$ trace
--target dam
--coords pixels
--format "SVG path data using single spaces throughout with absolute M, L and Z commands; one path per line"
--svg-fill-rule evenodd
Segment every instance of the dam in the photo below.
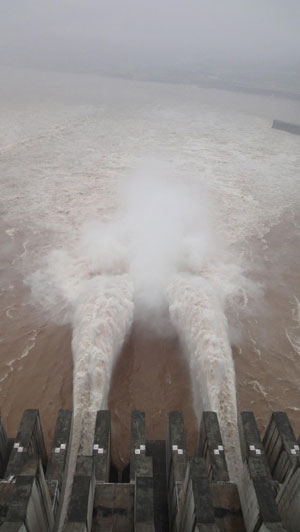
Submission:
M 51 451 L 47 457 L 38 409 L 24 410 L 16 438 L 8 438 L 2 421 L 0 437 L 0 527 L 6 532 L 107 532 L 298 532 L 300 519 L 300 441 L 296 438 L 286 412 L 273 412 L 263 437 L 259 433 L 254 415 L 251 411 L 240 413 L 238 422 L 243 465 L 238 485 L 230 479 L 226 459 L 226 448 L 223 443 L 216 412 L 202 412 L 196 456 L 188 457 L 183 414 L 179 411 L 169 412 L 166 440 L 146 440 L 146 415 L 141 411 L 133 411 L 131 415 L 130 440 L 130 463 L 122 471 L 115 468 L 110 459 L 111 437 L 110 410 L 98 410 L 93 438 L 92 456 L 77 456 L 76 469 L 65 522 L 61 522 L 61 512 L 68 470 L 68 461 L 71 448 L 72 411 L 59 410 Z

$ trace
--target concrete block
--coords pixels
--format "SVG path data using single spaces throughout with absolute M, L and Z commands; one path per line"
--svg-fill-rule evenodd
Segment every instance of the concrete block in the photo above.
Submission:
M 202 532 L 219 532 L 215 521 L 212 497 L 207 472 L 205 461 L 203 457 L 191 458 L 187 468 L 179 506 L 179 518 L 177 528 L 181 532 L 192 532 L 196 529 Z
M 149 477 L 137 477 L 136 480 L 135 495 L 134 514 L 135 532 L 155 532 L 154 519 L 153 489 L 153 479 Z
M 70 502 L 67 515 L 67 521 L 66 525 L 72 523 L 73 526 L 77 526 L 81 530 L 85 525 L 87 531 L 90 532 L 92 524 L 93 505 L 95 488 L 95 481 L 93 457 L 89 456 L 78 456 L 76 466 L 72 489 Z M 70 525 L 69 528 L 64 528 L 64 530 L 71 530 Z
M 93 532 L 111 532 L 112 530 L 115 532 L 133 532 L 134 528 L 134 502 L 135 484 L 110 484 L 100 483 L 96 485 L 94 501 L 93 518 Z
M 169 514 L 169 522 L 171 531 L 177 532 L 178 528 L 178 509 L 182 486 L 184 482 L 187 466 L 186 437 L 184 425 L 184 420 L 182 412 L 175 411 L 169 413 L 168 420 L 168 427 L 166 443 L 166 457 L 167 479 L 168 500 Z
M 46 468 L 47 462 L 47 455 L 38 410 L 30 409 L 24 411 L 20 425 L 8 463 L 5 473 L 5 478 L 8 479 L 19 474 L 28 458 L 33 457 L 40 458 L 44 469 Z
M 240 494 L 245 524 L 247 532 L 257 532 L 263 524 L 265 526 L 276 523 L 277 527 L 282 527 L 281 519 L 275 499 L 276 491 L 260 437 L 254 416 L 252 412 L 242 412 L 240 415 L 240 423 L 239 423 L 241 447 L 243 460 L 243 466 L 242 477 L 240 485 Z
M 0 532 L 28 532 L 28 530 L 24 524 L 25 523 L 18 522 L 20 523 L 15 522 L 17 523 L 10 522 L 12 523 L 7 522 L 2 525 L 2 531 Z
M 146 441 L 147 456 L 150 456 L 152 460 L 153 472 L 154 509 L 154 514 L 155 532 L 165 532 L 169 530 L 168 511 L 167 485 L 166 472 L 166 446 L 165 441 L 161 440 L 155 441 Z
M 110 449 L 111 427 L 111 416 L 108 410 L 97 411 L 97 414 L 95 427 L 93 451 L 95 470 L 95 474 L 96 482 L 103 482 L 107 483 L 109 481 L 110 467 Z
M 140 477 L 153 477 L 153 467 L 152 458 L 149 456 L 141 456 L 137 461 L 136 459 L 135 470 L 135 478 Z
M 229 477 L 225 454 L 223 443 L 219 426 L 218 418 L 216 412 L 204 412 L 201 420 L 198 445 L 198 455 L 203 456 L 206 462 L 208 471 L 208 477 L 211 482 L 224 481 L 229 481 Z
M 186 437 L 184 423 L 183 413 L 178 411 L 169 412 L 168 421 L 168 428 L 166 444 L 167 477 L 169 477 L 170 470 L 172 462 L 175 466 L 174 477 L 175 481 L 184 481 L 186 466 Z M 184 463 L 184 467 L 180 466 Z
M 55 431 L 45 476 L 49 480 L 57 480 L 60 488 L 61 487 L 63 479 L 65 468 L 69 444 L 72 422 L 72 412 L 67 410 L 60 410 L 58 414 Z
M 46 478 L 49 491 L 52 503 L 52 507 L 55 518 L 59 509 L 59 505 L 61 498 L 61 494 L 63 490 L 63 485 L 67 468 L 69 446 L 72 424 L 72 412 L 68 410 L 60 410 L 58 414 L 55 430 L 50 453 L 45 476 Z
M 15 483 L 13 482 L 2 481 L 1 483 L 0 481 L 0 526 L 4 522 L 7 516 L 8 511 L 10 502 L 12 497 L 12 494 L 14 489 Z
M 281 518 L 284 525 L 289 532 L 299 532 L 300 525 L 300 467 L 299 462 L 289 471 L 289 473 L 285 480 L 284 484 L 281 485 L 276 497 L 276 500 Z
M 251 478 L 259 477 L 258 478 L 264 477 L 272 480 L 272 478 L 265 452 L 257 426 L 253 412 L 241 412 L 239 419 L 239 430 L 242 456 L 243 460 L 247 462 L 250 472 Z
M 245 526 L 246 526 L 247 532 L 257 532 L 263 524 L 275 523 L 282 526 L 281 520 L 275 498 L 275 493 L 272 482 L 270 479 L 264 476 L 258 477 L 257 475 L 252 477 L 250 471 L 246 462 L 245 461 L 243 468 L 242 477 L 240 485 L 240 495 Z
M 146 433 L 145 416 L 144 412 L 138 411 L 134 411 L 131 415 L 131 446 L 130 469 L 130 482 L 135 482 L 136 472 L 138 469 L 138 464 L 144 461 L 144 457 L 146 456 Z
M 73 523 L 67 523 L 64 528 L 64 532 L 88 532 L 88 529 L 86 523 L 75 523 L 71 522 Z
M 213 502 L 215 520 L 220 532 L 246 532 L 242 512 L 239 495 L 237 487 L 234 483 L 226 482 L 219 482 L 210 484 L 212 496 L 212 504 Z
M 26 464 L 21 474 L 17 476 L 15 482 L 5 522 L 12 523 L 17 523 L 18 525 L 25 524 L 27 532 L 48 532 L 52 530 L 54 522 L 50 497 L 44 475 L 41 461 L 36 459 L 31 459 Z

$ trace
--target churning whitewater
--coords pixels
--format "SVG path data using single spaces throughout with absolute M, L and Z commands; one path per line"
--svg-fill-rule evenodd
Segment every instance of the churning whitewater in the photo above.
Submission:
M 169 288 L 170 310 L 172 320 L 178 330 L 187 354 L 192 380 L 195 411 L 200 424 L 202 410 L 211 410 L 218 413 L 221 432 L 227 453 L 226 455 L 231 478 L 238 479 L 240 462 L 237 426 L 237 415 L 235 374 L 228 332 L 228 324 L 217 288 L 210 284 L 204 277 L 183 274 L 176 277 Z
M 204 408 L 219 412 L 221 427 L 229 458 L 229 465 L 232 476 L 237 477 L 239 461 L 236 427 L 237 414 L 235 376 L 224 307 L 234 300 L 247 282 L 238 264 L 226 262 L 230 256 L 224 244 L 217 244 L 209 198 L 203 187 L 189 185 L 170 178 L 165 164 L 148 159 L 133 175 L 128 177 L 117 217 L 105 223 L 96 220 L 84 226 L 81 236 L 71 255 L 54 250 L 48 260 L 48 269 L 36 272 L 31 279 L 33 290 L 38 277 L 45 279 L 39 286 L 51 286 L 51 292 L 65 297 L 62 307 L 68 311 L 73 330 L 72 346 L 74 363 L 73 400 L 74 415 L 72 453 L 90 454 L 92 450 L 93 433 L 97 410 L 107 408 L 107 399 L 114 364 L 134 320 L 153 333 L 163 337 L 174 334 L 174 327 L 180 337 L 192 377 L 195 410 L 199 419 Z M 222 252 L 222 262 L 218 264 Z
M 80 454 L 91 454 L 94 428 L 97 410 L 107 409 L 107 399 L 112 370 L 115 359 L 121 349 L 124 339 L 132 324 L 133 318 L 132 285 L 125 275 L 116 277 L 100 276 L 96 277 L 86 283 L 85 290 L 75 311 L 73 323 L 73 334 L 72 345 L 74 360 L 74 373 L 73 396 L 74 406 L 73 445 Z

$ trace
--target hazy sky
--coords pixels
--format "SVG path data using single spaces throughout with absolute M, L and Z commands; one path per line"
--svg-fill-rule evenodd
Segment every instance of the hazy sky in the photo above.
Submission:
M 300 64 L 300 0 L 0 0 L 0 63 L 48 66 L 93 68 L 103 63 L 125 62 L 129 64 L 138 60 L 147 64 L 173 63 L 191 61 L 238 63 L 245 64 L 249 62 L 260 64 L 266 62 L 284 63 L 291 62 Z

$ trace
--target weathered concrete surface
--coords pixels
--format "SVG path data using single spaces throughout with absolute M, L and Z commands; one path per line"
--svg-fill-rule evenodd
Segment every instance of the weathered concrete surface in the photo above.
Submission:
M 64 532 L 90 532 L 90 531 L 87 527 L 86 523 L 75 523 L 71 522 L 73 523 L 67 523 L 64 528 Z
M 280 488 L 277 495 L 276 500 L 281 518 L 283 523 L 289 532 L 298 532 L 300 528 L 300 461 L 298 457 L 297 464 L 291 469 L 284 483 Z
M 146 431 L 145 416 L 144 412 L 138 411 L 134 411 L 131 415 L 131 446 L 130 469 L 130 482 L 135 482 L 136 474 L 139 466 L 138 465 L 139 463 L 145 461 L 143 460 L 146 455 Z
M 177 529 L 181 532 L 189 532 L 194 530 L 198 530 L 202 532 L 220 532 L 215 521 L 213 503 L 212 498 L 205 461 L 202 457 L 190 459 L 186 471 L 185 479 L 181 494 L 178 513 L 179 517 Z
M 239 428 L 241 447 L 243 461 L 247 461 L 249 469 L 250 469 L 251 477 L 264 477 L 272 480 L 272 478 L 265 452 L 257 426 L 253 412 L 241 412 L 240 417 Z
M 168 419 L 168 427 L 166 445 L 167 479 L 169 518 L 169 522 L 170 530 L 176 532 L 178 529 L 178 510 L 182 487 L 184 482 L 187 467 L 186 436 L 184 426 L 184 421 L 182 412 L 174 411 L 169 414 Z
M 214 509 L 214 514 L 217 526 L 223 532 L 246 532 L 242 513 L 240 500 L 238 490 L 235 484 L 228 482 L 219 482 L 210 484 L 212 496 L 212 501 Z
M 40 458 L 40 459 L 45 470 L 47 463 L 47 455 L 39 415 L 39 411 L 35 409 L 29 409 L 24 411 L 21 422 L 9 460 L 6 470 L 5 475 L 7 479 L 20 473 L 26 461 L 30 457 Z
M 153 467 L 152 458 L 149 456 L 141 456 L 139 460 L 137 462 L 136 460 L 135 469 L 135 478 L 140 477 L 153 477 Z
M 300 135 L 300 125 L 290 123 L 278 120 L 274 120 L 272 126 L 272 128 L 288 132 L 293 134 Z
M 7 522 L 3 524 L 1 528 L 1 532 L 28 532 L 28 530 L 23 523 L 19 522 L 20 523 L 15 522 L 15 523 L 12 522 L 10 523 Z
M 109 482 L 110 466 L 110 452 L 111 430 L 111 413 L 107 410 L 97 411 L 97 413 L 94 436 L 93 455 L 94 457 L 95 473 L 96 482 Z
M 94 501 L 93 519 L 92 532 L 125 532 L 133 532 L 134 528 L 134 498 L 135 486 L 132 484 L 106 484 L 102 483 L 96 485 Z
M 9 523 L 16 523 L 21 526 L 22 523 L 29 527 L 30 532 L 47 532 L 52 530 L 54 522 L 50 497 L 45 479 L 41 462 L 36 459 L 32 459 L 27 462 L 21 475 L 17 476 L 7 514 L 5 521 Z
M 166 444 L 164 440 L 146 441 L 147 456 L 151 457 L 153 465 L 153 480 L 154 502 L 154 516 L 155 532 L 166 532 L 169 530 L 168 509 L 167 484 L 166 469 Z
M 135 499 L 134 510 L 134 514 L 135 532 L 155 532 L 154 519 L 153 489 L 153 479 L 150 477 L 136 477 Z
M 198 449 L 203 456 L 188 460 L 183 416 L 181 412 L 170 412 L 166 441 L 145 441 L 145 416 L 143 412 L 133 412 L 131 430 L 132 455 L 131 474 L 132 483 L 123 484 L 109 484 L 110 415 L 108 411 L 99 411 L 97 417 L 92 457 L 78 456 L 71 498 L 64 532 L 75 532 L 245 532 L 236 486 L 228 481 L 228 473 L 218 421 L 214 412 L 203 413 Z M 240 418 L 240 428 L 243 462 L 241 493 L 247 532 L 300 532 L 300 448 L 285 413 L 273 413 L 262 443 L 253 414 L 245 411 Z M 60 411 L 45 479 L 44 472 L 46 460 L 38 413 L 35 409 L 24 413 L 14 448 L 9 461 L 11 475 L 0 483 L 0 526 L 5 532 L 50 532 L 53 522 L 49 489 L 52 494 L 52 504 L 63 483 L 63 478 L 67 462 L 67 451 L 71 427 L 71 411 Z M 97 484 L 95 477 L 95 464 L 97 468 Z M 38 459 L 40 455 L 44 457 L 43 462 Z
M 199 456 L 203 456 L 207 465 L 209 480 L 214 482 L 219 481 L 229 481 L 229 477 L 223 443 L 219 426 L 218 418 L 216 412 L 204 412 L 201 419 L 198 445 L 197 447 Z
M 52 502 L 54 514 L 55 516 L 58 509 L 63 482 L 66 470 L 67 458 L 69 449 L 69 445 L 72 423 L 72 412 L 67 410 L 60 410 L 58 416 L 54 435 L 49 458 L 46 471 L 46 478 L 50 495 Z
M 67 515 L 67 521 L 68 527 L 65 527 L 65 530 L 72 530 L 69 524 L 85 525 L 88 532 L 90 532 L 92 523 L 93 506 L 95 487 L 95 481 L 93 457 L 89 456 L 78 456 L 77 460 L 76 469 L 74 477 L 70 502 Z
M 14 483 L 10 482 L 3 482 L 1 483 L 0 484 L 0 525 L 4 522 L 7 516 L 8 511 L 12 496 L 12 495 L 14 488 Z
M 254 416 L 252 412 L 242 412 L 240 415 L 240 421 L 239 425 L 243 464 L 242 479 L 240 485 L 240 493 L 245 525 L 248 532 L 257 532 L 263 524 L 268 529 L 269 525 L 276 525 L 278 530 L 284 531 L 275 498 L 276 492 L 264 450 Z

